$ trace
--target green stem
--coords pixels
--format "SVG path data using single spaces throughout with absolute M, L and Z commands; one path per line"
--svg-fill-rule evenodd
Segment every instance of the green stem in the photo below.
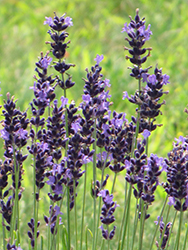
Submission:
M 95 140 L 93 144 L 93 148 L 95 152 L 94 151 L 93 160 L 93 187 L 95 191 L 96 177 L 96 118 L 94 121 L 94 132 L 93 130 L 94 136 L 94 140 Z M 95 239 L 96 223 L 96 197 L 94 193 L 93 202 L 93 210 L 94 214 L 93 223 L 93 238 L 92 249 L 94 250 L 95 248 Z
M 75 224 L 75 235 L 76 245 L 75 249 L 77 250 L 78 248 L 78 243 L 77 228 L 77 211 L 76 196 L 76 180 L 74 180 L 74 210 Z
M 98 209 L 97 222 L 96 230 L 97 228 L 96 233 L 96 237 L 94 249 L 96 249 L 98 239 L 98 235 L 99 229 L 98 231 L 100 218 L 101 208 L 101 204 L 102 200 L 101 196 L 97 198 L 99 199 Z M 104 167 L 102 169 L 101 183 L 100 187 L 102 188 L 102 184 L 104 179 L 104 171 L 106 163 L 105 161 Z M 102 155 L 102 152 L 101 153 Z
M 2 214 L 2 223 L 3 237 L 3 250 L 7 249 L 4 247 L 6 247 L 5 244 L 6 246 L 5 238 L 6 240 L 6 235 L 4 225 L 4 219 Z
M 68 207 L 70 207 L 69 192 L 69 188 L 67 185 L 67 230 L 68 234 L 67 239 L 67 250 L 70 250 L 70 245 L 71 239 L 70 241 L 71 236 L 70 231 L 70 208 Z
M 113 194 L 116 180 L 117 174 L 115 171 L 114 180 L 113 178 L 113 183 L 112 187 L 111 194 Z
M 85 208 L 85 203 L 86 193 L 86 189 L 87 173 L 87 164 L 85 164 L 85 172 L 84 183 L 83 198 L 82 214 L 81 229 L 81 233 L 80 246 L 80 250 L 82 250 L 83 233 L 84 225 Z
M 67 233 L 68 231 L 67 244 L 68 250 L 70 250 L 71 241 L 70 238 L 71 240 L 70 227 L 70 207 L 69 192 L 69 188 L 67 185 Z M 67 109 L 67 105 L 65 105 L 65 123 L 66 135 L 67 139 L 69 137 L 68 126 L 68 118 Z M 65 155 L 66 157 L 68 146 L 68 140 L 66 141 L 65 150 Z M 66 99 L 66 88 L 64 88 L 64 96 Z M 63 79 L 63 74 L 62 77 Z M 64 79 L 63 80 L 64 82 Z
M 186 245 L 188 234 L 188 227 L 187 223 L 185 224 L 186 228 L 186 232 L 185 236 L 182 250 L 185 250 L 186 249 Z
M 139 250 L 142 250 L 143 237 L 144 229 L 145 220 L 146 210 L 146 205 L 144 205 L 144 201 L 142 199 L 141 201 L 141 210 L 140 225 L 139 240 Z
M 183 212 L 181 209 L 180 213 L 179 222 L 178 230 L 178 234 L 176 238 L 176 241 L 174 250 L 179 250 L 179 242 L 180 240 L 181 228 L 183 216 Z
M 174 217 L 170 231 L 168 239 L 166 245 L 166 250 L 168 249 L 169 244 L 168 244 L 170 241 L 171 234 L 174 226 L 177 214 L 177 210 L 176 209 Z M 161 244 L 162 244 L 161 242 L 160 246 L 161 248 Z M 160 249 L 160 248 L 159 247 L 159 249 Z
M 134 224 L 133 228 L 132 239 L 131 250 L 133 250 L 135 238 L 136 232 L 138 221 L 138 199 L 136 199 L 135 211 L 134 220 Z
M 130 184 L 129 188 L 128 195 L 126 203 L 127 203 L 126 210 L 126 214 L 125 221 L 123 221 L 123 233 L 121 246 L 120 250 L 123 250 L 125 237 L 126 235 L 127 226 L 128 222 L 127 224 L 130 209 L 131 197 L 132 190 L 132 186 Z
M 158 229 L 160 224 L 161 219 L 163 215 L 164 210 L 168 199 L 168 195 L 167 195 L 164 203 L 161 211 L 158 223 L 156 226 L 155 231 L 153 235 L 153 236 L 149 250 L 152 250 L 153 245 L 157 232 Z
M 104 238 L 102 239 L 101 250 L 105 249 L 104 248 L 105 238 L 104 240 Z
M 19 208 L 18 191 L 19 173 L 19 166 L 17 166 L 15 151 L 15 146 L 13 143 L 13 155 L 14 167 L 14 171 L 15 191 L 14 189 L 13 194 L 15 194 L 15 196 L 13 210 L 11 218 L 11 232 L 10 232 L 12 243 L 14 242 L 14 230 L 16 230 L 18 234 L 17 236 L 18 236 L 16 243 L 18 247 L 18 243 L 20 243 L 19 236 Z
M 123 227 L 125 220 L 126 212 L 127 204 L 126 200 L 127 202 L 127 180 L 125 183 L 125 192 L 124 205 L 124 209 L 122 221 L 120 230 L 119 234 L 118 245 L 118 250 L 120 249 L 121 245 L 121 239 Z
M 36 160 L 34 155 L 33 175 L 34 180 L 33 183 L 33 198 L 34 214 L 34 250 L 37 250 L 37 209 L 36 194 L 36 170 L 35 165 L 36 167 Z

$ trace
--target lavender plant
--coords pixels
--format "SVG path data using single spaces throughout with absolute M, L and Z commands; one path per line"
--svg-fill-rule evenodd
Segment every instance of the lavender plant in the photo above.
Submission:
M 138 82 L 138 88 L 133 95 L 129 96 L 127 92 L 123 91 L 123 98 L 136 105 L 136 117 L 132 116 L 131 121 L 126 120 L 126 113 L 119 113 L 111 108 L 112 104 L 109 93 L 109 80 L 102 75 L 102 65 L 103 55 L 97 55 L 95 59 L 96 64 L 86 71 L 83 90 L 82 101 L 79 105 L 67 98 L 67 91 L 74 86 L 69 69 L 76 65 L 66 62 L 65 55 L 69 45 L 67 29 L 73 25 L 71 18 L 65 15 L 46 18 L 45 22 L 50 28 L 49 33 L 51 41 L 45 42 L 50 45 L 50 50 L 45 54 L 41 53 L 35 68 L 36 73 L 33 87 L 34 99 L 30 102 L 31 112 L 31 117 L 27 119 L 27 112 L 21 112 L 16 106 L 16 101 L 8 94 L 4 104 L 1 136 L 4 141 L 4 159 L 0 165 L 0 203 L 2 219 L 2 249 L 31 249 L 36 250 L 41 249 L 81 249 L 98 249 L 101 241 L 100 249 L 168 249 L 186 249 L 186 244 L 188 229 L 186 229 L 183 244 L 180 240 L 183 223 L 183 215 L 188 207 L 188 195 L 187 191 L 188 179 L 188 138 L 182 136 L 174 142 L 172 150 L 165 159 L 152 153 L 149 155 L 149 142 L 152 138 L 152 132 L 163 124 L 156 124 L 157 116 L 162 115 L 161 108 L 165 103 L 162 96 L 169 92 L 162 89 L 169 81 L 169 76 L 165 74 L 156 66 L 153 74 L 148 73 L 151 67 L 144 68 L 144 64 L 148 59 L 152 49 L 144 46 L 151 36 L 150 25 L 146 28 L 145 19 L 140 17 L 137 8 L 135 19 L 130 18 L 130 23 L 124 25 L 123 31 L 127 34 L 125 39 L 129 47 L 124 48 L 130 55 L 125 57 L 132 64 L 130 76 Z M 23 190 L 22 183 L 27 156 L 25 148 L 32 157 L 31 167 L 33 171 L 32 181 L 33 187 L 33 210 L 28 221 L 28 239 L 21 235 L 20 226 L 25 223 L 20 216 L 20 206 Z M 149 243 L 145 235 L 145 228 L 153 223 L 150 208 L 154 206 L 157 190 L 162 188 L 166 193 L 166 198 L 163 202 L 162 208 Z M 115 200 L 117 194 L 124 192 L 124 207 L 119 206 Z M 117 189 L 117 183 L 121 180 L 117 177 L 123 177 L 125 181 L 124 190 Z M 39 213 L 40 204 L 46 202 L 42 220 Z M 175 239 L 171 244 L 173 233 L 172 229 L 177 232 Z M 131 212 L 133 201 L 135 201 L 135 211 Z M 178 226 L 175 220 L 179 211 L 179 221 Z M 57 91 L 63 95 L 57 100 Z M 54 71 L 53 75 L 48 73 L 51 67 Z M 28 247 L 22 248 L 26 241 Z M 174 219 L 170 216 L 174 211 Z M 91 238 L 87 240 L 89 231 Z

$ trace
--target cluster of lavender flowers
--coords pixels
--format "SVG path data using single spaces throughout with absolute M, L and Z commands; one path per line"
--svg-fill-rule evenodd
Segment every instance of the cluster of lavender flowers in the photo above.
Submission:
M 73 24 L 71 18 L 64 15 L 59 17 L 55 14 L 54 18 L 46 18 L 45 24 L 49 25 L 49 33 L 51 41 L 45 42 L 50 45 L 50 51 L 45 54 L 41 53 L 35 68 L 36 73 L 33 88 L 34 97 L 30 104 L 32 116 L 27 119 L 27 112 L 21 112 L 16 106 L 16 101 L 8 94 L 4 104 L 1 136 L 4 141 L 4 160 L 0 165 L 0 211 L 2 215 L 3 249 L 21 249 L 19 204 L 21 200 L 23 191 L 22 182 L 24 175 L 24 162 L 27 157 L 23 152 L 25 145 L 32 158 L 33 180 L 33 215 L 28 222 L 29 229 L 28 234 L 31 249 L 37 250 L 38 239 L 41 234 L 40 230 L 41 224 L 46 223 L 48 233 L 46 249 L 60 249 L 61 245 L 60 236 L 66 234 L 66 239 L 63 244 L 66 249 L 71 250 L 71 214 L 74 209 L 74 229 L 76 250 L 80 240 L 80 249 L 82 249 L 85 209 L 87 174 L 89 165 L 93 165 L 92 181 L 90 190 L 94 210 L 89 212 L 93 217 L 92 242 L 92 250 L 97 249 L 98 229 L 102 230 L 102 239 L 107 241 L 108 249 L 110 249 L 110 242 L 114 237 L 117 227 L 119 231 L 117 249 L 124 249 L 124 242 L 128 228 L 130 216 L 131 192 L 135 196 L 136 203 L 131 250 L 134 248 L 137 226 L 140 222 L 138 250 L 142 250 L 142 245 L 145 221 L 150 217 L 148 210 L 155 200 L 155 193 L 158 186 L 162 186 L 159 178 L 162 172 L 166 172 L 167 180 L 163 185 L 169 200 L 168 206 L 173 205 L 176 211 L 180 211 L 180 220 L 177 239 L 175 244 L 178 250 L 183 212 L 188 209 L 188 139 L 182 136 L 173 144 L 173 148 L 166 159 L 161 158 L 154 154 L 148 154 L 149 142 L 153 131 L 162 124 L 156 124 L 157 117 L 162 114 L 161 107 L 166 103 L 160 99 L 169 92 L 162 89 L 169 81 L 169 76 L 165 74 L 156 66 L 153 74 L 148 74 L 151 67 L 143 68 L 151 52 L 151 48 L 144 47 L 152 34 L 149 26 L 145 28 L 145 18 L 141 19 L 137 9 L 134 21 L 130 16 L 130 24 L 125 24 L 122 31 L 128 33 L 125 39 L 129 46 L 124 48 L 131 54 L 125 58 L 133 64 L 130 75 L 139 83 L 134 95 L 129 96 L 127 92 L 123 91 L 123 98 L 136 105 L 136 117 L 132 116 L 130 123 L 126 118 L 126 114 L 111 110 L 112 103 L 110 99 L 109 89 L 110 87 L 109 80 L 103 76 L 101 63 L 104 58 L 103 54 L 95 57 L 96 64 L 86 71 L 82 101 L 78 106 L 67 98 L 67 91 L 75 85 L 68 70 L 76 65 L 66 62 L 66 52 L 70 43 L 67 30 Z M 113 200 L 117 191 L 116 186 L 118 174 L 123 175 L 125 180 L 125 204 L 122 215 L 122 224 L 111 226 L 115 221 L 115 215 L 116 209 L 119 205 Z M 152 249 L 158 227 L 160 232 L 159 241 L 155 243 L 159 249 L 166 249 L 174 222 L 165 223 L 161 221 L 163 209 L 158 220 L 150 249 Z M 82 219 L 80 238 L 78 241 L 77 210 L 77 196 L 81 189 L 79 183 L 84 183 L 83 194 Z M 42 188 L 49 199 L 49 208 L 44 213 L 44 221 L 39 221 L 39 204 L 43 201 Z M 56 96 L 57 91 L 63 92 L 59 101 Z M 112 185 L 109 180 L 110 173 L 114 173 Z M 49 74 L 49 67 L 54 69 L 54 75 Z M 66 221 L 62 221 L 62 215 L 66 213 Z M 111 192 L 105 188 L 111 186 Z M 9 239 L 7 244 L 5 238 Z

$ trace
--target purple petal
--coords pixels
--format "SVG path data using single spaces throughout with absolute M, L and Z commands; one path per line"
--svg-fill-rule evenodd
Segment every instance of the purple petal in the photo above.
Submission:
M 68 102 L 68 98 L 66 98 L 63 96 L 61 97 L 62 107 L 65 107 L 66 106 Z
M 104 58 L 104 56 L 102 54 L 101 56 L 97 54 L 96 58 L 94 59 L 98 65 Z
M 45 17 L 46 21 L 44 21 L 44 25 L 48 24 L 49 26 L 53 25 L 53 19 L 50 17 Z
M 125 91 L 123 92 L 123 96 L 122 100 L 123 100 L 127 98 L 128 100 L 128 95 L 127 91 Z
M 149 130 L 145 129 L 144 130 L 142 134 L 146 140 L 151 134 L 151 132 Z
M 69 27 L 72 26 L 73 26 L 72 18 L 68 17 L 66 17 L 65 20 L 65 24 L 69 26 Z

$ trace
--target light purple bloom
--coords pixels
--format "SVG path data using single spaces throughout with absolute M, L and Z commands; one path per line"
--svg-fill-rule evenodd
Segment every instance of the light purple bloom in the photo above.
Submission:
M 166 74 L 164 74 L 163 77 L 163 84 L 166 85 L 168 85 L 166 84 L 171 82 L 168 81 L 170 77 Z
M 108 155 L 106 151 L 103 151 L 101 155 L 101 153 L 97 154 L 97 158 L 98 160 L 106 162 L 107 160 L 112 161 L 113 158 L 111 153 L 109 154 Z
M 114 118 L 111 120 L 113 125 L 117 128 L 122 126 L 123 124 L 123 120 L 121 119 L 116 119 Z
M 151 74 L 148 78 L 148 82 L 149 82 L 153 85 L 157 84 L 156 83 L 156 75 L 154 73 L 152 76 Z
M 121 33 L 125 32 L 128 33 L 134 32 L 134 29 L 129 25 L 131 24 L 127 25 L 127 21 L 124 25 L 124 27 L 122 29 Z
M 112 204 L 111 203 L 113 200 L 113 195 L 111 194 L 110 196 L 109 193 L 108 194 L 107 190 L 101 190 L 98 194 L 98 196 L 101 196 L 104 200 L 105 204 L 106 203 Z
M 69 26 L 69 27 L 72 26 L 73 26 L 72 18 L 68 17 L 66 17 L 65 20 L 65 24 Z
M 50 57 L 44 57 L 41 61 L 42 67 L 45 69 L 47 69 L 50 64 L 52 60 L 52 58 Z
M 89 94 L 83 94 L 82 96 L 82 100 L 88 104 L 91 100 L 91 98 Z
M 8 140 L 9 138 L 9 134 L 6 129 L 2 129 L 0 132 L 1 132 L 1 136 L 4 140 Z
M 169 199 L 168 205 L 171 206 L 171 205 L 175 205 L 175 198 L 170 196 L 168 199 Z
M 179 145 L 180 141 L 184 147 L 185 142 L 185 138 L 183 136 L 179 136 L 178 140 L 176 137 L 175 139 Z
M 68 102 L 68 98 L 66 98 L 63 96 L 61 97 L 62 107 L 65 107 L 66 106 Z
M 98 65 L 104 58 L 104 56 L 102 54 L 101 56 L 97 54 L 96 58 L 94 59 Z
M 146 73 L 142 73 L 143 84 L 145 82 L 147 82 L 148 74 Z
M 160 220 L 160 226 L 161 226 L 163 221 L 163 217 L 161 217 L 161 220 L 159 215 L 157 218 L 157 221 L 154 221 L 154 222 L 157 226 L 159 222 L 159 218 Z
M 151 35 L 152 35 L 152 31 L 150 31 L 151 24 L 149 24 L 147 30 L 145 30 L 144 37 L 145 35 L 145 40 L 149 40 Z
M 144 130 L 142 134 L 146 140 L 151 134 L 151 132 L 149 130 L 145 129 Z
M 49 176 L 49 178 L 48 176 L 49 180 L 45 182 L 49 185 L 53 185 L 55 181 L 55 177 L 53 176 Z
M 71 128 L 73 129 L 75 133 L 77 133 L 79 129 L 80 131 L 81 127 L 79 123 L 80 122 L 75 122 L 71 124 Z
M 141 26 L 138 30 L 139 30 L 141 36 L 142 36 L 146 39 L 144 40 L 149 40 L 151 35 L 152 35 L 152 32 L 150 30 L 151 25 L 149 24 L 147 29 L 145 31 L 145 25 Z
M 127 160 L 125 160 L 124 165 L 125 163 L 125 168 L 128 170 L 130 167 L 131 163 Z
M 128 95 L 127 91 L 124 91 L 123 94 L 122 100 L 123 100 L 127 98 L 128 100 Z
M 43 90 L 41 90 L 38 94 L 38 99 L 42 102 L 48 101 L 47 100 L 47 95 L 45 91 Z
M 50 17 L 45 17 L 46 20 L 44 21 L 44 25 L 48 24 L 49 26 L 53 25 L 53 19 Z
M 110 80 L 106 78 L 104 81 L 104 87 L 110 87 L 112 85 L 108 83 L 111 81 Z
M 58 184 L 54 187 L 56 188 L 53 190 L 55 194 L 59 195 L 64 193 L 62 191 L 62 186 Z
M 88 157 L 87 155 L 83 155 L 82 158 L 82 163 L 85 164 L 86 164 L 93 161 L 93 156 Z
M 55 214 L 56 216 L 60 214 L 62 215 L 63 214 L 60 210 L 60 207 L 56 205 L 54 208 L 55 212 L 56 210 Z

